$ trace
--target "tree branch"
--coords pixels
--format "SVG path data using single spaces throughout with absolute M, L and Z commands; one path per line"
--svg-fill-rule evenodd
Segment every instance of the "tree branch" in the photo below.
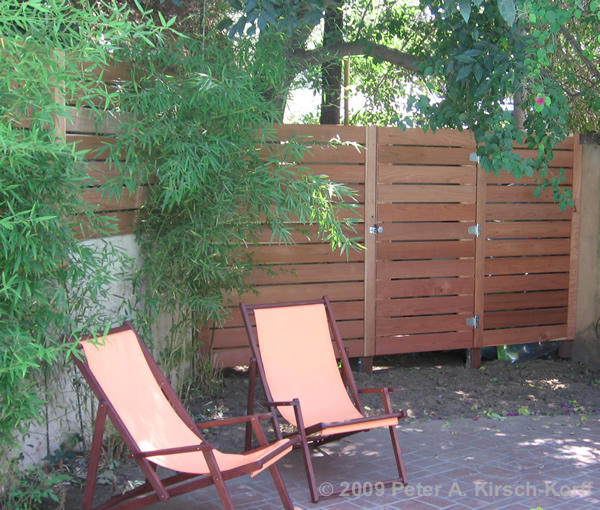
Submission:
M 307 51 L 304 50 L 294 51 L 293 56 L 298 62 L 303 63 L 305 67 L 312 65 L 319 65 L 329 61 L 347 56 L 353 56 L 362 55 L 374 57 L 378 57 L 392 64 L 405 69 L 413 73 L 418 73 L 418 60 L 415 56 L 383 45 L 375 44 L 365 41 L 355 41 L 353 42 L 340 42 L 316 49 Z
M 592 75 L 599 79 L 600 79 L 600 72 L 596 66 L 585 56 L 582 48 L 578 41 L 577 41 L 564 25 L 559 28 L 562 34 L 582 60 Z

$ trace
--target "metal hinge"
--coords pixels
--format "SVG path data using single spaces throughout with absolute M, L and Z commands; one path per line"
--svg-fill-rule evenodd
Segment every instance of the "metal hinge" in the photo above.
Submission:
M 479 317 L 480 316 L 476 315 L 475 316 L 467 318 L 466 321 L 466 325 L 474 328 L 478 328 L 479 326 Z
M 475 162 L 479 164 L 481 159 L 479 155 L 478 154 L 474 152 L 475 153 L 470 153 L 470 154 L 469 158 L 471 162 Z
M 468 227 L 468 234 L 473 235 L 477 237 L 480 237 L 481 235 L 481 224 L 478 223 L 478 224 L 473 225 Z
M 375 225 L 375 226 L 370 227 L 369 232 L 371 234 L 383 233 L 383 226 L 379 226 Z

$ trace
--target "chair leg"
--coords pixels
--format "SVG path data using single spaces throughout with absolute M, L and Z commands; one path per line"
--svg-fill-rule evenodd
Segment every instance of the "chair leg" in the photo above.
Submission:
M 256 385 L 256 380 L 257 362 L 255 358 L 251 358 L 249 369 L 249 380 L 248 382 L 249 388 L 247 404 L 247 415 L 251 415 L 254 414 L 254 405 Z M 252 447 L 252 426 L 250 422 L 246 422 L 245 439 L 245 451 L 249 451 Z
M 294 506 L 280 474 L 279 470 L 275 464 L 269 467 L 269 468 L 273 481 L 278 492 L 283 505 L 286 510 L 294 510 Z
M 303 440 L 301 444 L 302 451 L 306 474 L 312 501 L 313 503 L 317 503 L 319 500 L 319 494 L 317 489 L 314 471 L 310 454 L 310 451 L 306 440 Z
M 107 415 L 107 405 L 100 401 L 97 412 L 88 466 L 88 470 L 82 506 L 83 510 L 92 510 L 93 499 L 97 482 L 97 476 L 100 460 L 102 443 Z
M 393 449 L 400 478 L 405 486 L 408 482 L 400 445 L 396 429 L 394 426 L 390 426 L 389 428 L 392 444 Z
M 227 510 L 234 510 L 234 505 L 219 468 L 216 462 L 214 455 L 212 451 L 205 451 L 204 454 L 206 462 L 208 467 L 214 484 L 224 509 Z

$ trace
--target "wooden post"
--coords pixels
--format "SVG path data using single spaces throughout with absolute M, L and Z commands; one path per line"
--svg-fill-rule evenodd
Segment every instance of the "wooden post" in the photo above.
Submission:
M 573 341 L 576 335 L 577 298 L 578 282 L 579 248 L 580 236 L 581 200 L 581 193 L 582 147 L 579 135 L 575 135 L 573 143 L 573 175 L 572 190 L 574 205 L 571 218 L 569 273 L 568 307 L 567 318 L 567 340 L 560 343 L 558 353 L 559 357 L 568 358 L 572 357 L 573 351 Z
M 600 135 L 595 132 L 580 137 L 581 148 L 580 175 L 581 182 L 580 191 L 580 203 L 577 207 L 581 218 L 578 235 L 579 241 L 575 249 L 578 253 L 577 263 L 579 278 L 578 277 L 575 341 L 566 343 L 571 346 L 573 359 L 584 362 L 588 366 L 594 368 L 600 367 L 600 204 L 598 197 L 600 190 Z M 569 321 L 567 325 L 571 326 L 571 307 L 574 303 L 569 293 Z M 558 355 L 564 355 L 565 348 L 561 346 Z M 573 187 L 575 188 L 575 172 L 576 168 L 574 163 Z M 574 265 L 571 261 L 571 271 Z M 568 334 L 572 331 L 569 326 Z
M 484 291 L 485 265 L 485 231 L 487 188 L 487 173 L 479 163 L 477 166 L 477 176 L 476 221 L 480 226 L 480 234 L 475 240 L 475 245 L 474 304 L 474 314 L 479 317 L 478 323 L 478 327 L 474 329 L 473 338 L 473 345 L 468 360 L 468 365 L 472 368 L 479 368 L 481 364 L 481 350 L 483 346 L 484 310 L 484 301 L 485 295 Z
M 365 258 L 364 293 L 364 344 L 362 366 L 363 371 L 369 371 L 370 366 L 372 370 L 372 359 L 376 351 L 376 271 L 377 249 L 377 234 L 370 233 L 370 229 L 377 225 L 377 146 L 378 128 L 370 126 L 366 128 L 365 189 L 365 245 L 366 249 Z

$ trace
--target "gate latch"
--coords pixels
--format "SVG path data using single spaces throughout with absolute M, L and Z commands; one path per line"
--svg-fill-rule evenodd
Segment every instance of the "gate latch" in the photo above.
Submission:
M 466 325 L 474 328 L 478 328 L 479 326 L 479 317 L 480 316 L 476 315 L 475 316 L 467 318 L 466 321 Z
M 480 237 L 481 235 L 481 224 L 478 223 L 478 224 L 473 225 L 468 227 L 468 234 L 473 235 L 477 237 Z
M 383 226 L 379 226 L 375 225 L 375 226 L 370 227 L 369 232 L 371 234 L 383 233 Z

